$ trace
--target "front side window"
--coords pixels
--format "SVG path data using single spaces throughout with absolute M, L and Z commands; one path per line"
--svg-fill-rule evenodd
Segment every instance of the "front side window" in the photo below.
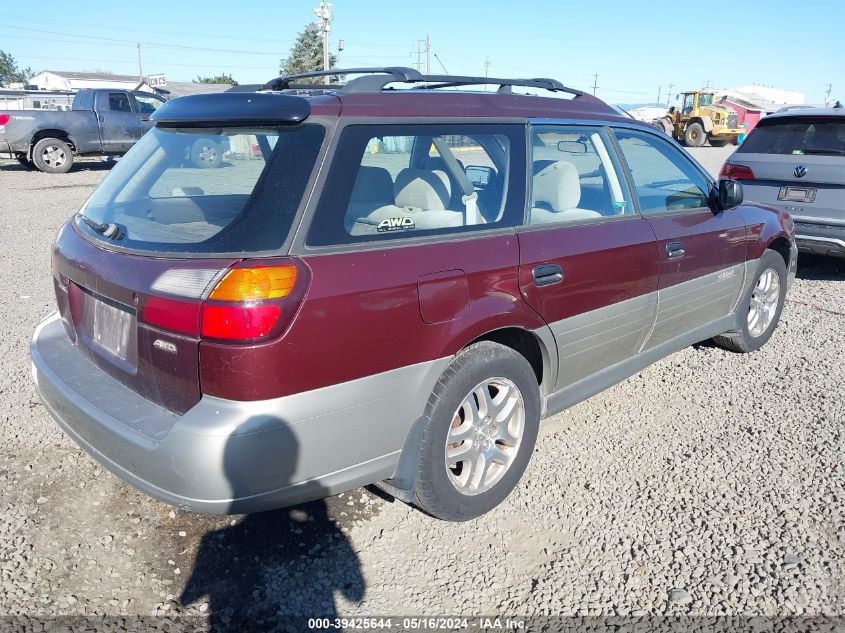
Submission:
M 710 181 L 683 155 L 682 151 L 663 139 L 648 133 L 631 130 L 616 129 L 615 133 L 633 180 L 642 213 L 653 213 L 683 211 L 689 209 L 697 209 L 709 206 Z
M 790 155 L 812 155 L 845 156 L 845 122 L 841 117 L 831 118 L 809 117 L 785 117 L 770 119 L 771 123 L 762 122 L 755 128 L 738 148 L 737 153 L 756 153 Z
M 138 108 L 139 113 L 146 114 L 150 114 L 163 105 L 163 101 L 160 99 L 154 96 L 141 93 L 134 93 L 134 95 Z
M 609 146 L 600 128 L 559 126 L 533 127 L 531 135 L 532 157 L 532 181 L 529 218 L 529 224 L 540 224 L 581 221 L 630 215 L 635 213 L 633 206 L 629 203 L 624 181 L 608 150 Z
M 524 187 L 524 127 L 509 125 L 352 125 L 344 128 L 307 240 L 308 245 L 321 246 L 511 226 L 521 221 L 522 207 L 518 198 Z
M 186 253 L 232 253 L 271 251 L 280 248 L 287 236 L 313 170 L 326 129 L 316 124 L 264 128 L 182 128 L 154 127 L 120 160 L 77 215 L 76 226 L 88 236 L 115 246 L 137 250 Z
M 685 94 L 683 104 L 683 114 L 690 114 L 694 109 L 694 94 Z

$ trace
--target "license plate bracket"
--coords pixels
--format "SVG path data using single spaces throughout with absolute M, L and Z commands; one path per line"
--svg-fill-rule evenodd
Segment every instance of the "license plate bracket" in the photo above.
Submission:
M 812 203 L 815 201 L 817 190 L 815 187 L 783 186 L 779 189 L 778 200 L 785 201 L 807 203 Z

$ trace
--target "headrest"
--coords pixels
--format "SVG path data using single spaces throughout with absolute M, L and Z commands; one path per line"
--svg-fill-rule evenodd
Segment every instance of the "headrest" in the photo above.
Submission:
M 430 171 L 407 168 L 401 171 L 397 176 L 394 188 L 396 205 L 402 207 L 416 207 L 428 210 L 445 210 L 449 200 L 449 194 L 442 180 Z
M 533 179 L 533 205 L 536 206 L 541 203 L 549 206 L 552 211 L 558 212 L 577 207 L 580 201 L 581 191 L 578 173 L 574 165 L 565 161 L 556 161 L 536 174 Z
M 389 172 L 385 168 L 369 166 L 360 166 L 351 196 L 351 202 L 370 203 L 381 205 L 393 204 L 394 200 L 393 193 L 393 182 Z

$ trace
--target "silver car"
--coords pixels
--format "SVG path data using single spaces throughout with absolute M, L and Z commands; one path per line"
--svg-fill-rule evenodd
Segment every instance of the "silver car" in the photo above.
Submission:
M 797 243 L 800 251 L 818 254 L 845 257 L 845 107 L 811 108 L 781 112 L 763 118 L 736 151 L 727 160 L 719 176 L 742 181 L 746 201 L 753 201 L 787 211 L 793 216 Z

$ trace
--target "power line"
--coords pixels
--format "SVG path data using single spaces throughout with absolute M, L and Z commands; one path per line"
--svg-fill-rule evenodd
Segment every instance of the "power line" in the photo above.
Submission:
M 202 47 L 172 44 L 165 44 L 156 42 L 140 41 L 139 43 L 150 47 L 186 50 L 194 50 L 206 52 L 257 55 L 267 55 L 278 56 L 280 52 L 253 51 L 238 49 L 229 49 Z M 38 29 L 5 24 L 0 24 L 0 27 L 9 28 L 33 32 L 56 35 L 84 40 L 103 41 L 128 46 L 135 46 L 137 42 L 132 42 L 120 39 L 86 35 L 81 35 L 72 33 L 42 29 Z
M 594 81 L 592 89 L 593 91 L 593 96 L 595 96 L 598 88 L 597 82 L 598 74 L 594 74 Z

